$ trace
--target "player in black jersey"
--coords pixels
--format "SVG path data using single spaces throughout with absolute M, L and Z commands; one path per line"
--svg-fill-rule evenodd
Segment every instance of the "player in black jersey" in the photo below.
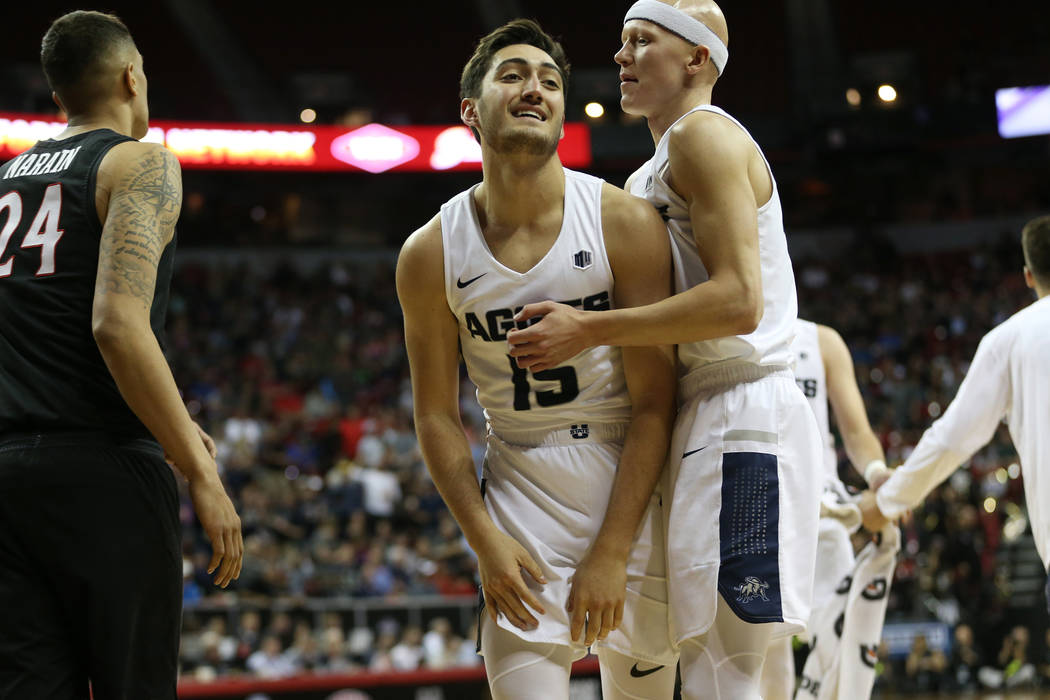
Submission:
M 181 172 L 176 158 L 162 146 L 138 142 L 148 131 L 147 86 L 142 57 L 127 29 L 116 17 L 95 12 L 73 12 L 55 20 L 43 38 L 41 57 L 55 100 L 68 116 L 68 128 L 0 167 L 0 698 L 7 700 L 87 699 L 89 683 L 95 700 L 174 699 L 181 606 L 182 567 L 176 482 L 164 456 L 188 479 L 190 496 L 215 552 L 209 569 L 223 588 L 239 575 L 243 548 L 238 516 L 217 474 L 212 441 L 192 421 L 181 400 L 160 345 L 174 249 L 174 228 L 181 206 Z

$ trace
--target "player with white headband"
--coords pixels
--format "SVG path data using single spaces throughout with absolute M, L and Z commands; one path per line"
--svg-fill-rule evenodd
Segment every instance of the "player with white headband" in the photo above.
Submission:
M 656 146 L 655 155 L 627 180 L 629 191 L 650 201 L 662 213 L 671 235 L 677 294 L 647 306 L 593 313 L 550 302 L 529 305 L 517 316 L 520 321 L 543 316 L 539 323 L 507 335 L 512 357 L 534 373 L 557 366 L 589 347 L 601 345 L 635 346 L 678 343 L 680 409 L 672 440 L 665 501 L 672 632 L 681 649 L 682 698 L 758 699 L 761 669 L 770 640 L 803 630 L 810 613 L 817 541 L 822 464 L 820 431 L 792 372 L 794 357 L 790 346 L 798 306 L 776 185 L 763 152 L 739 122 L 711 102 L 713 88 L 728 60 L 728 29 L 720 7 L 710 0 L 682 0 L 673 6 L 654 0 L 640 0 L 627 11 L 616 61 L 620 66 L 622 108 L 626 113 L 645 116 Z

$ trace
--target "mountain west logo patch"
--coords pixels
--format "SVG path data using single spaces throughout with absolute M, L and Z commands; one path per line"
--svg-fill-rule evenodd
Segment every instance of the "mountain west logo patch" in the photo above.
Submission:
M 740 594 L 736 599 L 739 603 L 747 603 L 757 598 L 761 598 L 764 602 L 771 600 L 766 596 L 765 591 L 769 588 L 769 584 L 753 576 L 749 576 L 739 585 L 732 588 Z
M 583 439 L 589 436 L 589 424 L 573 424 L 570 428 L 570 436 L 575 439 Z
M 573 255 L 573 264 L 576 269 L 585 270 L 592 266 L 592 253 L 587 250 L 581 250 Z

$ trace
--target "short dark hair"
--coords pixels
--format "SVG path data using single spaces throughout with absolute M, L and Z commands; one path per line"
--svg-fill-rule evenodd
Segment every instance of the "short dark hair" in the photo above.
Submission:
M 460 84 L 460 99 L 480 96 L 482 82 L 489 69 L 494 55 L 507 46 L 518 44 L 531 45 L 544 51 L 553 59 L 561 74 L 563 94 L 566 90 L 570 72 L 570 66 L 563 48 L 560 43 L 544 31 L 538 23 L 529 19 L 516 19 L 495 30 L 480 40 L 473 54 L 463 69 Z
M 1022 230 L 1022 245 L 1026 265 L 1032 274 L 1041 285 L 1050 287 L 1050 215 L 1036 218 L 1028 222 Z
M 44 35 L 41 45 L 41 63 L 51 89 L 64 99 L 76 99 L 86 96 L 83 83 L 109 54 L 123 45 L 135 46 L 127 26 L 117 16 L 100 12 L 78 10 L 64 15 L 55 20 Z

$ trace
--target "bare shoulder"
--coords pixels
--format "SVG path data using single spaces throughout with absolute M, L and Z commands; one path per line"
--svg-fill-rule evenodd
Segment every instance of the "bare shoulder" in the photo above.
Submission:
M 736 163 L 745 164 L 755 147 L 741 128 L 730 120 L 716 113 L 702 110 L 688 115 L 672 127 L 668 136 L 669 155 L 671 167 L 676 175 L 685 167 L 692 171 L 713 172 Z
M 425 224 L 410 235 L 402 246 L 398 257 L 396 274 L 399 293 L 412 289 L 430 287 L 436 282 L 443 284 L 444 262 L 442 236 L 440 215 L 435 215 Z
M 170 150 L 159 144 L 130 141 L 115 146 L 105 155 L 99 167 L 96 184 L 96 204 L 100 219 L 105 221 L 110 210 L 110 199 L 115 196 L 134 198 L 133 204 L 136 209 L 162 217 L 168 223 L 173 225 L 178 216 L 182 202 L 182 188 L 181 167 L 176 157 Z
M 826 348 L 837 347 L 845 347 L 845 342 L 839 333 L 834 328 L 821 324 L 816 324 L 818 342 L 823 353 Z
M 181 177 L 181 167 L 175 155 L 161 144 L 130 141 L 116 145 L 107 152 L 100 164 L 98 176 L 100 184 L 104 182 L 115 186 L 132 178 L 130 185 L 145 176 L 156 174 L 168 177 Z
M 639 241 L 666 238 L 666 230 L 662 218 L 650 202 L 630 194 L 605 182 L 602 191 L 602 224 L 608 241 L 610 236 L 631 241 Z
M 403 244 L 399 256 L 399 265 L 402 260 L 412 264 L 420 259 L 432 257 L 434 253 L 440 253 L 442 248 L 440 215 L 435 215 L 425 224 L 410 235 Z
M 825 365 L 829 367 L 848 363 L 852 363 L 849 350 L 842 336 L 834 329 L 826 325 L 816 324 L 818 345 Z

